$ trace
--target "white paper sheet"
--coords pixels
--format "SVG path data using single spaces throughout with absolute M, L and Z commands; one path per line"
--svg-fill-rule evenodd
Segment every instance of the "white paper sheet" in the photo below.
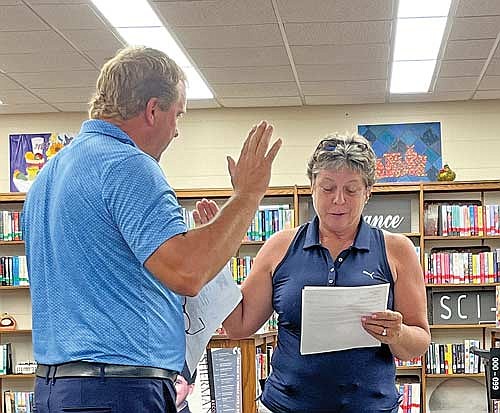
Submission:
M 386 283 L 372 286 L 350 287 L 304 287 L 302 294 L 301 354 L 311 354 L 355 348 L 380 346 L 380 342 L 365 331 L 361 323 L 361 317 L 370 315 L 371 313 L 386 310 L 390 284 Z
M 203 354 L 210 339 L 222 322 L 234 309 L 238 304 L 242 298 L 241 290 L 234 281 L 230 267 L 228 263 L 212 281 L 205 285 L 198 295 L 194 297 L 184 297 L 185 305 L 183 306 L 186 334 L 186 361 L 190 372 L 192 373 L 201 359 Z

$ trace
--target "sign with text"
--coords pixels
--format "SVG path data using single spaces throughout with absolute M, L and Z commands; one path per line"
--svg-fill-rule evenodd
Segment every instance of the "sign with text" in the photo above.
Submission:
M 495 323 L 496 317 L 496 299 L 494 290 L 478 290 L 474 291 L 432 291 L 432 323 L 440 325 L 455 324 L 468 324 Z
M 363 210 L 363 217 L 366 222 L 372 226 L 392 232 L 399 233 L 411 233 L 411 199 L 386 199 L 382 197 L 373 196 Z

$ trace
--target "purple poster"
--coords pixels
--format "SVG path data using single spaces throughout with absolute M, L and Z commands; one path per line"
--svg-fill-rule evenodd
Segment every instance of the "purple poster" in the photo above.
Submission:
M 49 159 L 55 155 L 58 151 L 71 142 L 72 137 L 65 134 L 43 133 L 37 134 L 12 134 L 9 136 L 10 158 L 10 192 L 27 192 L 41 169 Z

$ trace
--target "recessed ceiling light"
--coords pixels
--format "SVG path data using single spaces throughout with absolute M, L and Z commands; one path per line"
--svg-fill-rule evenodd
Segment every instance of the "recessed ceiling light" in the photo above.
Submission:
M 212 99 L 213 95 L 209 87 L 164 25 L 147 0 L 127 0 L 126 2 L 122 0 L 91 0 L 100 12 L 117 31 L 126 43 L 130 45 L 141 45 L 151 47 L 163 51 L 179 65 L 183 69 L 186 74 L 188 82 L 187 87 L 187 99 Z
M 451 0 L 399 0 L 399 7 L 392 66 L 390 94 L 412 93 L 425 93 L 429 91 L 438 56 L 446 26 L 451 4 Z

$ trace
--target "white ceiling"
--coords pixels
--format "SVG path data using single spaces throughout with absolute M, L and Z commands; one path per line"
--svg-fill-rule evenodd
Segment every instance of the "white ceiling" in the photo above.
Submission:
M 191 0 L 175 1 L 149 0 L 166 25 L 171 29 L 214 92 L 215 100 L 189 102 L 189 107 L 238 107 L 443 101 L 478 99 L 500 99 L 500 0 L 452 0 L 452 15 L 433 81 L 433 92 L 428 94 L 389 96 L 388 89 L 397 0 Z M 19 113 L 85 111 L 101 64 L 124 45 L 120 38 L 94 8 L 89 0 L 0 0 L 0 99 L 8 104 L 0 106 L 0 113 Z

